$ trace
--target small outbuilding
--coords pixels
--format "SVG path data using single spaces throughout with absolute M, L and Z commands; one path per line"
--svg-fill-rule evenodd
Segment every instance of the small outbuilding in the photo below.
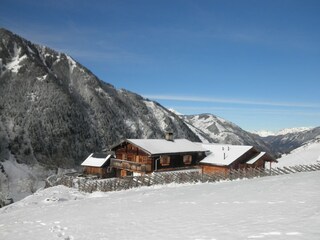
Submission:
M 111 171 L 113 170 L 110 167 L 110 161 L 113 156 L 113 154 L 109 152 L 103 152 L 99 153 L 93 153 L 88 156 L 81 165 L 82 166 L 84 167 L 83 172 L 84 174 L 91 175 L 97 175 L 102 178 L 112 177 L 115 174 Z
M 268 162 L 271 164 L 273 162 L 277 162 L 275 159 L 265 152 L 261 152 L 252 146 L 240 145 L 214 144 L 206 144 L 202 143 L 201 146 L 207 150 L 207 155 L 204 159 L 200 161 L 199 165 L 201 166 L 203 173 L 212 173 L 216 172 L 223 173 L 228 173 L 232 169 L 259 168 L 265 168 L 265 163 Z

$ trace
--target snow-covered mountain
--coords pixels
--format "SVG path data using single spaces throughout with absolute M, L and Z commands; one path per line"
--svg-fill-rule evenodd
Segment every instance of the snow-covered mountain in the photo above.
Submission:
M 256 138 L 259 138 L 266 143 L 270 147 L 271 151 L 271 152 L 281 154 L 286 154 L 297 148 L 298 148 L 303 145 L 320 137 L 320 127 L 315 127 L 317 128 L 312 128 L 309 130 L 300 131 L 296 132 L 279 135 L 263 137 L 256 135 Z
M 261 137 L 274 136 L 276 135 L 276 133 L 271 131 L 265 130 L 261 130 L 257 131 L 252 131 L 252 133 L 257 135 Z
M 220 117 L 218 117 L 212 114 L 202 114 L 198 115 L 191 115 L 179 116 L 187 123 L 191 130 L 195 132 L 202 141 L 203 142 L 218 143 L 222 143 L 244 145 L 251 145 L 265 151 L 270 152 L 269 147 L 260 138 L 256 138 L 255 135 L 248 132 L 242 129 L 235 124 Z
M 299 127 L 297 128 L 289 128 L 283 129 L 276 133 L 275 135 L 280 136 L 278 135 L 283 135 L 295 133 L 299 133 L 308 131 L 312 129 L 312 127 Z
M 225 239 L 229 240 L 240 239 L 299 239 L 318 240 L 320 233 L 319 225 L 320 219 L 320 192 L 317 187 L 320 180 L 320 172 L 310 172 L 229 182 L 192 184 L 155 186 L 116 192 L 86 194 L 61 186 L 45 189 L 0 210 L 0 239 L 16 239 L 51 240 L 62 239 L 66 240 L 119 239 L 143 239 L 147 237 L 154 240 L 171 239 L 189 240 L 194 239 Z
M 41 178 L 51 171 L 50 169 L 64 167 L 72 168 L 78 165 L 93 151 L 100 151 L 126 138 L 163 138 L 166 131 L 173 131 L 176 138 L 186 138 L 193 141 L 201 141 L 177 115 L 171 112 L 157 103 L 146 99 L 136 94 L 123 89 L 118 90 L 111 85 L 100 80 L 86 68 L 66 54 L 58 52 L 46 47 L 34 44 L 4 29 L 0 29 L 0 162 L 5 162 L 1 167 L 0 175 L 1 181 L 0 192 L 9 191 L 16 191 L 13 196 L 22 196 L 26 191 L 30 194 Z M 19 186 L 29 182 L 31 187 Z M 39 169 L 46 170 L 47 173 L 38 173 Z
M 299 127 L 295 128 L 286 128 L 281 130 L 277 132 L 274 132 L 265 130 L 255 131 L 251 133 L 253 133 L 258 135 L 262 137 L 273 136 L 285 135 L 287 134 L 298 133 L 308 131 L 312 129 L 312 127 Z
M 1 159 L 8 159 L 11 153 L 18 162 L 30 164 L 38 162 L 56 167 L 65 166 L 72 166 L 82 161 L 90 152 L 100 150 L 116 143 L 125 138 L 163 138 L 165 131 L 173 131 L 176 137 L 199 141 L 199 139 L 186 125 L 179 117 L 157 103 L 143 98 L 136 94 L 123 89 L 119 90 L 100 80 L 87 69 L 67 55 L 42 46 L 34 44 L 4 29 L 0 29 L 0 111 L 1 115 L 0 124 L 0 153 Z

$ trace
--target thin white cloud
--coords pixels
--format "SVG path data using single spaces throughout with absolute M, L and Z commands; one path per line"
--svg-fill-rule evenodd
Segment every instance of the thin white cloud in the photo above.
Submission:
M 247 108 L 225 107 L 208 107 L 186 106 L 169 106 L 169 108 L 176 109 L 181 112 L 187 112 L 189 111 L 202 113 L 207 112 L 231 112 L 238 115 L 243 114 L 247 115 L 249 113 L 259 114 L 278 115 L 284 115 L 307 116 L 311 116 L 318 117 L 320 116 L 320 112 L 309 111 L 293 110 L 282 110 L 284 109 L 278 110 L 274 109 L 256 108 Z
M 214 98 L 208 97 L 188 96 L 184 96 L 162 95 L 149 95 L 147 94 L 143 96 L 146 98 L 158 100 L 182 101 L 185 102 L 196 102 L 217 103 L 235 104 L 242 105 L 254 105 L 267 106 L 288 107 L 292 107 L 313 108 L 319 108 L 319 104 L 304 103 L 292 102 L 283 102 L 261 101 L 252 100 L 232 99 Z

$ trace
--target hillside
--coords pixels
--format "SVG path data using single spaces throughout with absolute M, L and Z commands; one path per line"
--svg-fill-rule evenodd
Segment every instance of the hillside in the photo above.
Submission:
M 46 189 L 38 192 L 20 201 L 0 210 L 0 239 L 42 239 L 69 239 L 142 239 L 146 236 L 151 239 L 224 239 L 228 240 L 241 239 L 302 239 L 315 240 L 319 238 L 320 205 L 320 192 L 315 188 L 320 180 L 319 172 L 311 172 L 229 182 L 160 186 L 151 188 L 143 188 L 117 192 L 84 194 L 72 189 L 60 186 Z
M 291 166 L 298 165 L 302 164 L 302 165 L 319 163 L 320 161 L 320 138 L 316 139 L 306 143 L 302 146 L 296 149 L 295 149 L 288 154 L 284 154 L 281 158 L 277 159 L 279 162 L 275 165 L 279 167 L 287 166 Z
M 181 119 L 157 103 L 143 98 L 136 94 L 123 89 L 119 90 L 100 80 L 87 69 L 67 55 L 42 46 L 36 45 L 4 29 L 0 29 L 0 100 L 0 141 L 1 139 L 0 150 L 1 161 L 8 158 L 12 155 L 20 163 L 34 164 L 38 162 L 47 165 L 57 167 L 71 167 L 78 164 L 93 151 L 98 151 L 117 143 L 124 138 L 163 138 L 165 131 L 173 131 L 176 137 L 199 141 L 198 137 L 191 131 Z

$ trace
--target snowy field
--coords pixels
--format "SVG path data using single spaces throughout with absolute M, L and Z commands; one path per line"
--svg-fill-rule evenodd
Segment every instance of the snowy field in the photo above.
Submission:
M 40 191 L 20 201 L 0 210 L 0 239 L 31 239 L 35 240 L 54 239 L 150 239 L 214 239 L 218 240 L 239 239 L 293 239 L 320 240 L 320 172 L 310 172 L 229 182 L 176 185 L 172 185 L 135 189 L 117 192 L 85 194 L 72 189 L 60 186 Z

